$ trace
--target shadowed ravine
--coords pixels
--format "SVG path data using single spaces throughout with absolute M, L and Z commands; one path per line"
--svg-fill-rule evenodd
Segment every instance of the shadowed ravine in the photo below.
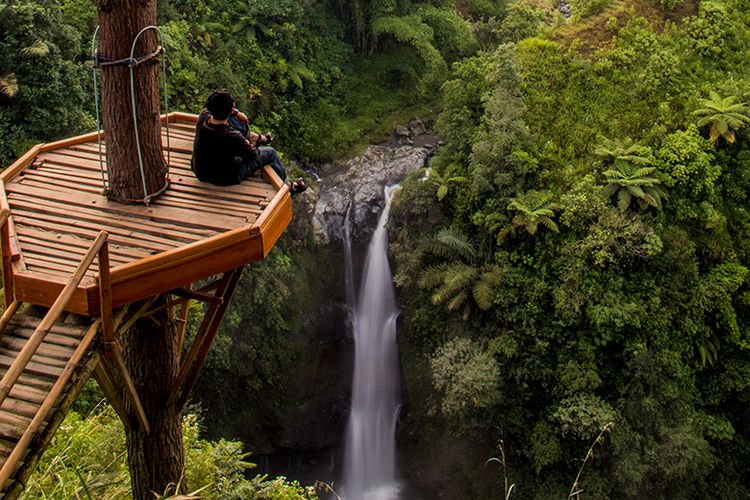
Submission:
M 351 242 L 345 238 L 347 298 L 357 306 L 350 304 L 355 346 L 355 357 L 351 412 L 347 429 L 344 462 L 344 499 L 349 500 L 390 500 L 398 497 L 395 468 L 395 428 L 399 410 L 398 379 L 398 355 L 396 341 L 396 320 L 398 312 L 387 253 L 387 232 L 385 228 L 392 198 L 397 186 L 386 188 L 386 204 L 368 248 L 358 300 L 354 296 L 354 287 L 351 272 Z

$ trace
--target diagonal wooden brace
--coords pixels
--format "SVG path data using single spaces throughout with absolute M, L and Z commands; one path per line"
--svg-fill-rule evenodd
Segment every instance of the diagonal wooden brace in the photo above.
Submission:
M 199 330 L 183 363 L 177 379 L 170 392 L 168 404 L 176 404 L 182 408 L 187 400 L 190 391 L 196 380 L 216 333 L 238 284 L 244 267 L 239 267 L 223 275 L 215 295 L 223 300 L 210 304 Z

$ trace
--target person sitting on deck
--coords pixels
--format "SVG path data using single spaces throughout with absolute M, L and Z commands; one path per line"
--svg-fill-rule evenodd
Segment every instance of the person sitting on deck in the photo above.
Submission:
M 270 143 L 274 137 L 270 134 L 256 134 L 250 130 L 247 116 L 236 109 L 233 97 L 226 89 L 217 89 L 210 94 L 196 124 L 196 130 L 190 167 L 200 181 L 223 186 L 237 184 L 259 170 L 265 165 L 269 165 L 284 182 L 287 176 L 285 169 L 274 148 L 261 145 Z M 289 184 L 293 195 L 305 190 L 307 186 L 301 177 Z

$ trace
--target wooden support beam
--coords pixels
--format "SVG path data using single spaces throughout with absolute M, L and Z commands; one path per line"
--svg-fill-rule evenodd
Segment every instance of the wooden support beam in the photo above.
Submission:
M 157 298 L 157 296 L 155 296 L 145 300 L 137 310 L 129 317 L 127 321 L 118 328 L 118 335 L 122 335 L 123 332 L 127 332 L 137 320 L 141 318 L 144 314 Z
M 184 345 L 185 334 L 186 330 L 190 307 L 190 301 L 189 299 L 183 303 L 178 317 L 178 330 L 177 334 L 178 338 L 178 352 L 181 353 Z M 188 289 L 192 291 L 192 284 L 188 285 Z
M 100 357 L 100 361 L 94 370 L 94 376 L 105 395 L 110 405 L 114 408 L 124 425 L 129 429 L 133 429 L 133 422 L 122 401 L 119 393 L 115 384 L 115 379 L 110 366 L 105 358 Z
M 180 380 L 177 381 L 171 392 L 170 397 L 170 402 L 176 402 L 179 408 L 184 407 L 190 392 L 197 378 L 202 367 L 212 342 L 238 284 L 244 267 L 239 267 L 229 273 L 227 284 L 221 289 L 221 295 L 224 300 L 217 305 L 209 326 L 206 331 L 199 350 L 192 365 L 186 375 L 184 386 L 180 388 L 177 384 Z M 180 376 L 186 371 L 184 369 L 187 365 L 187 360 L 181 371 Z M 175 398 L 179 395 L 179 399 Z
M 100 320 L 96 320 L 90 327 L 73 354 L 37 412 L 0 470 L 0 488 L 4 486 L 21 461 L 32 439 L 46 419 L 71 376 L 96 336 L 100 325 Z
M 107 234 L 101 231 L 62 291 L 23 348 L 0 381 L 0 405 L 4 402 L 12 387 L 16 382 L 50 329 L 64 311 L 66 307 L 102 245 L 106 242 Z
M 169 291 L 170 294 L 191 299 L 201 300 L 200 301 L 212 303 L 217 302 L 221 302 L 222 298 L 215 295 L 208 294 L 181 288 L 182 289 L 176 289 Z
M 179 394 L 180 389 L 187 376 L 191 365 L 196 358 L 203 343 L 203 339 L 213 323 L 216 313 L 220 305 L 219 303 L 211 303 L 204 315 L 203 319 L 193 341 L 189 351 L 186 355 L 177 378 L 170 392 L 168 400 L 168 404 L 173 404 Z M 219 280 L 219 286 L 216 292 L 217 296 L 223 295 L 230 278 L 229 273 L 225 273 Z
M 106 242 L 101 247 L 98 254 L 99 268 L 99 274 L 98 278 L 100 302 L 100 314 L 102 322 L 102 330 L 106 357 L 110 357 L 109 351 L 114 347 L 115 342 L 112 305 L 112 293 L 110 277 L 110 271 L 109 250 Z
M 212 291 L 219 287 L 222 282 L 221 278 L 214 281 L 197 290 L 190 290 L 190 293 L 200 295 L 192 297 L 193 298 L 211 303 L 220 301 L 221 299 L 216 295 L 208 295 L 206 292 Z M 165 309 L 168 309 L 180 305 L 182 305 L 189 301 L 191 297 L 186 296 L 178 299 L 168 301 L 160 306 L 142 314 L 145 316 L 150 316 Z M 184 289 L 177 289 L 167 292 L 177 294 L 174 290 L 186 290 Z
M 111 352 L 110 361 L 113 361 L 119 372 L 124 386 L 124 391 L 130 401 L 137 419 L 142 428 L 148 433 L 150 433 L 150 426 L 136 390 L 128 371 L 121 356 L 121 349 L 119 344 L 115 343 Z

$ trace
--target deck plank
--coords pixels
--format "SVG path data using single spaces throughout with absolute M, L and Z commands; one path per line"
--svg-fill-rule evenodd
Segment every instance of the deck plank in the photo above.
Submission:
M 59 220 L 62 218 L 50 220 L 33 216 L 33 212 L 29 212 L 16 209 L 14 213 L 18 227 L 29 226 L 45 230 L 75 235 L 93 241 L 101 230 L 106 230 L 110 235 L 111 240 L 119 244 L 148 250 L 152 253 L 164 251 L 180 246 L 175 242 L 133 231 L 112 227 L 106 227 L 72 221 Z M 30 214 L 29 218 L 24 214 Z
M 244 222 L 240 218 L 227 215 L 219 217 L 213 215 L 207 216 L 198 212 L 184 209 L 164 208 L 158 210 L 151 206 L 127 205 L 110 201 L 100 196 L 92 196 L 75 192 L 67 192 L 65 199 L 72 205 L 95 207 L 112 217 L 122 216 L 168 223 L 178 223 L 185 226 L 198 228 L 231 230 Z M 14 183 L 6 186 L 6 190 L 9 194 L 9 202 L 11 194 L 21 194 L 39 198 L 43 200 L 57 200 L 60 196 L 57 196 L 48 189 L 26 186 L 21 183 Z
M 44 214 L 52 219 L 62 213 L 66 214 L 67 218 L 85 221 L 108 227 L 116 227 L 124 230 L 128 230 L 175 240 L 179 242 L 189 242 L 216 234 L 216 230 L 190 228 L 190 232 L 182 231 L 181 227 L 161 222 L 134 220 L 123 217 L 108 217 L 97 210 L 87 206 L 71 205 L 53 200 L 41 200 L 20 195 L 14 195 L 15 204 L 39 214 Z

